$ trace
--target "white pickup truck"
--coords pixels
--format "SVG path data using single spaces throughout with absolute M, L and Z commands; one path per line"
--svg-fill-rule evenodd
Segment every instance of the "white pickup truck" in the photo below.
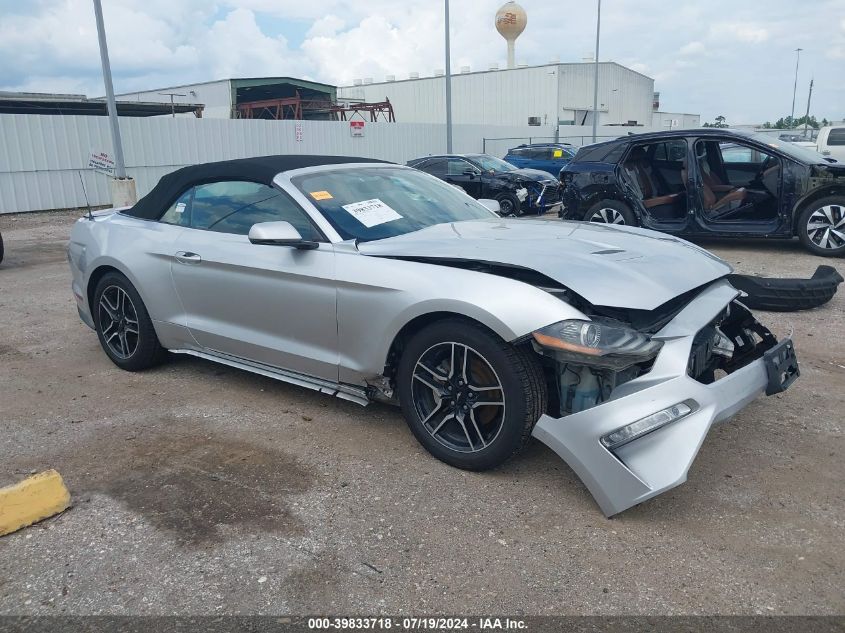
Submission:
M 828 126 L 820 129 L 816 141 L 817 151 L 826 157 L 833 158 L 840 162 L 845 162 L 845 126 Z

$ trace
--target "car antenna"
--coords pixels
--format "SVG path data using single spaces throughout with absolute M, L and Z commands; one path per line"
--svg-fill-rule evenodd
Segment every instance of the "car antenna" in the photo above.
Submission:
M 87 193 L 82 176 L 81 171 L 78 171 L 79 178 L 81 183 L 84 196 L 88 212 L 87 216 L 89 220 L 93 220 L 92 210 L 90 204 Z

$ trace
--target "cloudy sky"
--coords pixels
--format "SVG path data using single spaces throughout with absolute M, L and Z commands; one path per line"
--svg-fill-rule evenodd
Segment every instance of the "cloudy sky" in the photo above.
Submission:
M 362 76 L 382 80 L 387 73 L 402 78 L 412 71 L 427 75 L 444 66 L 442 48 L 442 0 L 103 0 L 116 91 L 157 88 L 219 78 L 246 76 L 289 75 L 342 85 Z M 600 57 L 627 65 L 654 78 L 663 110 L 701 113 L 706 121 L 722 113 L 732 123 L 754 123 L 790 114 L 796 47 L 802 47 L 796 112 L 804 113 L 810 76 L 815 78 L 812 114 L 830 119 L 845 119 L 845 0 L 604 0 Z M 93 96 L 103 94 L 92 0 L 0 0 L 0 90 L 84 93 Z M 594 48 L 595 0 L 520 0 L 530 19 L 517 47 L 518 62 L 579 61 Z M 451 0 L 453 70 L 465 64 L 480 70 L 495 62 L 505 65 L 506 46 L 493 27 L 493 15 L 503 0 Z

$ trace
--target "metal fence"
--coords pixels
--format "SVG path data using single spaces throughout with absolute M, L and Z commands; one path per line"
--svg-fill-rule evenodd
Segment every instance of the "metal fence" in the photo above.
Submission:
M 416 157 L 445 152 L 445 126 L 437 124 L 387 123 L 367 123 L 363 137 L 352 137 L 348 122 L 239 120 L 156 117 L 150 118 L 122 118 L 120 124 L 128 174 L 134 178 L 139 197 L 148 192 L 163 175 L 182 166 L 209 161 L 274 154 L 328 154 L 377 158 L 402 163 Z M 84 190 L 92 206 L 109 204 L 109 177 L 87 168 L 91 152 L 112 152 L 107 118 L 101 117 L 2 114 L 0 118 L 0 213 L 83 207 L 86 203 Z M 538 128 L 455 125 L 453 135 L 455 152 L 478 152 L 483 150 L 485 136 L 517 136 L 529 134 Z

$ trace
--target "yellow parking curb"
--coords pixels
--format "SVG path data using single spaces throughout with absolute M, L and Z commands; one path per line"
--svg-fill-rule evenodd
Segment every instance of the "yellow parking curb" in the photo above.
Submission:
M 0 489 L 0 537 L 64 511 L 70 506 L 70 495 L 59 472 L 51 469 L 28 478 L 18 483 Z

